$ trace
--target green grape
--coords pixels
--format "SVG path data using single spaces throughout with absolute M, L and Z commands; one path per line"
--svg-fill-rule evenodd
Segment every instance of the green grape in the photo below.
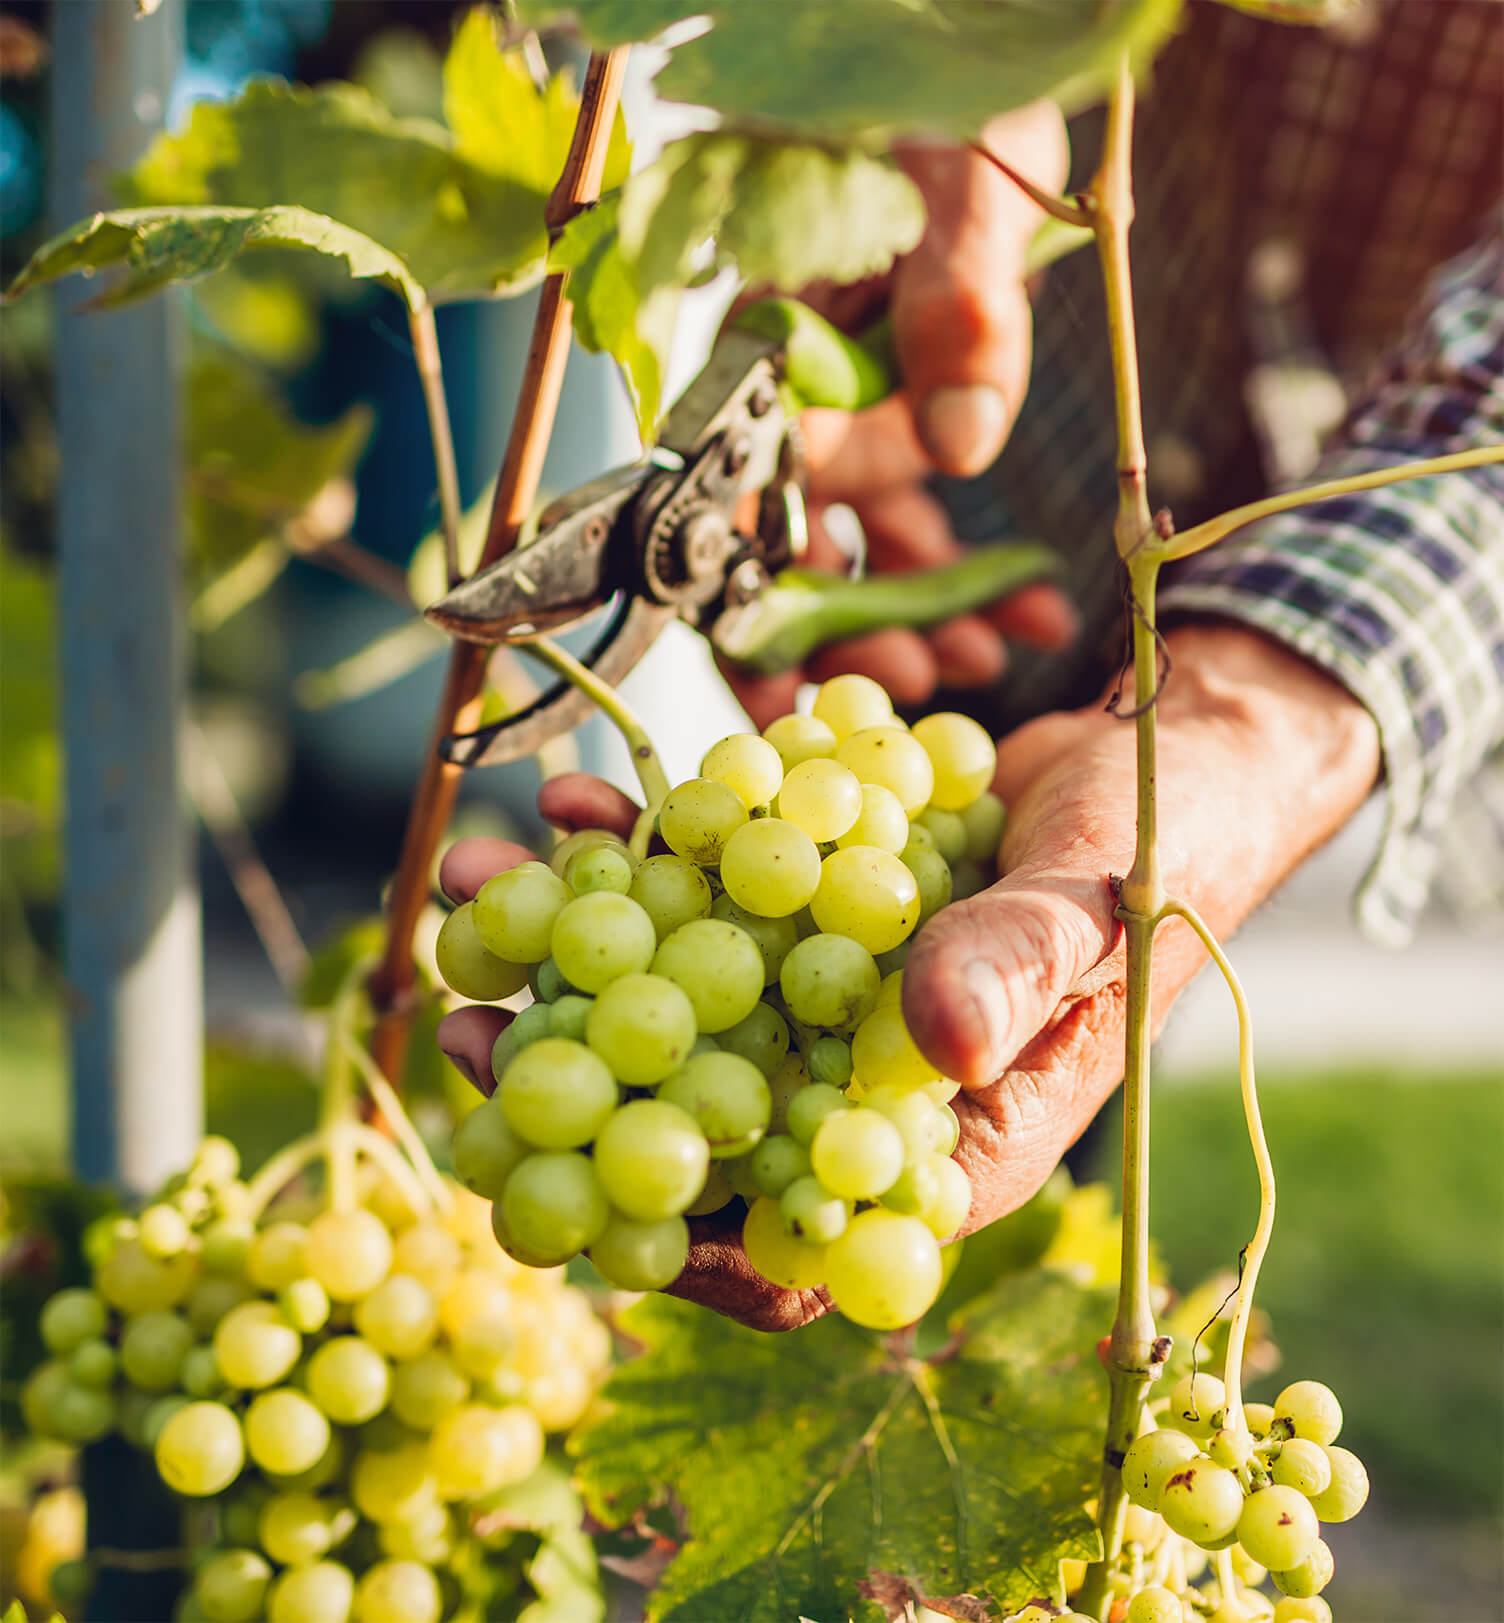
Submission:
M 899 798 L 883 786 L 865 783 L 861 788 L 862 808 L 856 820 L 836 841 L 838 849 L 857 847 L 871 847 L 895 854 L 905 849 L 911 833 L 908 817 Z
M 1250 1461 L 1253 1451 L 1253 1441 L 1250 1432 L 1223 1427 L 1215 1432 L 1207 1444 L 1206 1451 L 1215 1463 L 1233 1469 L 1239 1469 Z
M 847 674 L 832 678 L 820 686 L 813 703 L 813 716 L 831 729 L 838 743 L 861 729 L 893 723 L 893 702 L 879 684 L 866 676 Z
M 777 748 L 756 734 L 733 734 L 712 745 L 701 763 L 700 774 L 702 779 L 719 782 L 729 787 L 748 810 L 768 804 L 779 792 L 785 770 Z
M 965 861 L 990 867 L 996 865 L 1006 820 L 1006 812 L 1002 801 L 994 794 L 986 792 L 958 813 L 966 831 Z
M 429 1443 L 429 1458 L 443 1499 L 473 1498 L 527 1478 L 541 1462 L 544 1451 L 544 1434 L 540 1423 L 531 1410 L 518 1404 L 499 1409 L 473 1403 L 453 1411 L 435 1428 Z
M 551 939 L 552 956 L 569 982 L 584 992 L 598 994 L 619 976 L 648 970 L 658 941 L 651 918 L 634 900 L 612 892 L 594 892 L 574 899 L 558 913 Z
M 147 1254 L 159 1260 L 165 1260 L 180 1254 L 189 1241 L 191 1230 L 183 1214 L 171 1205 L 157 1204 L 144 1209 L 138 1221 L 138 1234 L 141 1245 Z
M 264 1616 L 263 1601 L 273 1573 L 261 1554 L 249 1549 L 230 1548 L 216 1553 L 199 1568 L 194 1581 L 193 1594 L 204 1617 L 211 1623 L 251 1623 Z
M 307 1470 L 320 1460 L 329 1445 L 331 1434 L 326 1416 L 303 1394 L 289 1388 L 278 1388 L 258 1395 L 249 1406 L 244 1417 L 245 1444 L 251 1458 L 266 1471 L 281 1475 L 293 1475 Z
M 475 927 L 472 902 L 465 902 L 447 916 L 439 931 L 434 948 L 437 967 L 447 985 L 461 996 L 479 1002 L 494 1002 L 517 994 L 527 983 L 526 967 L 497 956 L 483 945 Z
M 175 1492 L 192 1498 L 220 1493 L 238 1476 L 244 1463 L 245 1447 L 240 1423 L 232 1410 L 216 1402 L 186 1403 L 168 1418 L 155 1439 L 154 1456 L 161 1479 Z
M 1297 1437 L 1284 1442 L 1270 1463 L 1270 1473 L 1275 1483 L 1295 1489 L 1310 1499 L 1330 1488 L 1333 1474 L 1331 1462 L 1326 1449 L 1314 1441 Z
M 342 1334 L 329 1340 L 315 1351 L 307 1366 L 306 1384 L 309 1397 L 332 1421 L 342 1425 L 358 1425 L 373 1418 L 385 1407 L 391 1390 L 391 1369 L 382 1354 L 363 1337 Z
M 775 719 L 763 730 L 762 737 L 778 750 L 785 775 L 805 760 L 833 757 L 837 742 L 835 734 L 826 723 L 813 716 L 790 714 Z
M 667 794 L 659 813 L 658 826 L 662 838 L 674 853 L 703 867 L 718 865 L 730 836 L 748 822 L 748 809 L 734 790 L 724 783 L 696 777 L 677 786 Z
M 652 972 L 675 982 L 688 995 L 700 1031 L 714 1034 L 744 1020 L 759 1000 L 765 982 L 763 957 L 751 937 L 734 925 L 714 918 L 694 921 L 680 927 L 664 940 L 652 961 Z
M 812 914 L 821 931 L 849 937 L 874 954 L 894 947 L 908 935 L 919 918 L 919 888 L 910 870 L 892 853 L 869 846 L 849 846 L 836 851 L 822 862 L 819 884 L 811 904 Z
M 42 1437 L 53 1435 L 52 1412 L 58 1394 L 71 1384 L 66 1361 L 54 1358 L 38 1366 L 27 1379 L 22 1388 L 21 1397 L 22 1416 L 28 1430 Z
M 719 1159 L 749 1153 L 767 1130 L 771 1112 L 771 1097 L 766 1077 L 752 1062 L 728 1051 L 694 1057 L 658 1088 L 658 1099 L 681 1109 L 696 1121 L 708 1144 L 711 1158 Z
M 418 1279 L 394 1273 L 355 1306 L 354 1317 L 355 1329 L 382 1353 L 395 1360 L 404 1360 L 416 1357 L 433 1343 L 438 1333 L 438 1306 L 431 1292 Z
M 206 1271 L 217 1274 L 235 1274 L 244 1269 L 251 1246 L 257 1236 L 253 1223 L 243 1219 L 221 1218 L 211 1223 L 202 1231 L 200 1257 Z
M 602 992 L 589 1012 L 586 1029 L 589 1044 L 621 1082 L 629 1086 L 647 1086 L 660 1082 L 684 1062 L 697 1035 L 693 1006 L 682 988 L 662 975 L 631 974 L 620 977 Z M 615 1089 L 610 1098 L 614 1109 Z
M 1244 1421 L 1255 1438 L 1262 1439 L 1268 1436 L 1274 1420 L 1274 1408 L 1270 1403 L 1244 1403 Z
M 1365 1467 L 1356 1455 L 1342 1447 L 1327 1444 L 1325 1448 L 1331 1471 L 1331 1483 L 1312 1498 L 1311 1503 L 1320 1521 L 1327 1523 L 1342 1523 L 1356 1516 L 1366 1502 L 1369 1491 L 1369 1482 Z
M 268 1623 L 346 1623 L 350 1617 L 355 1588 L 353 1576 L 347 1567 L 334 1562 L 319 1561 L 282 1572 L 271 1587 L 268 1598 Z
M 919 923 L 923 923 L 952 901 L 953 878 L 951 870 L 939 852 L 925 852 L 902 858 L 917 882 L 919 895 Z
M 854 773 L 836 760 L 816 758 L 807 760 L 790 770 L 778 794 L 779 816 L 800 829 L 818 844 L 834 841 L 847 832 L 857 820 L 863 809 L 862 785 Z
M 1331 1550 L 1324 1540 L 1319 1539 L 1301 1563 L 1291 1569 L 1271 1571 L 1271 1576 L 1276 1587 L 1285 1595 L 1299 1599 L 1308 1599 L 1318 1596 L 1329 1583 L 1334 1573 L 1334 1562 Z
M 1158 1585 L 1153 1585 L 1140 1590 L 1129 1602 L 1125 1623 L 1183 1623 L 1185 1611 L 1180 1599 L 1173 1591 Z
M 354 1516 L 347 1508 L 304 1492 L 277 1494 L 264 1504 L 258 1520 L 258 1540 L 269 1557 L 280 1564 L 298 1566 L 317 1561 L 353 1530 Z
M 317 1280 L 307 1276 L 292 1281 L 278 1292 L 278 1304 L 285 1318 L 304 1335 L 315 1334 L 327 1323 L 330 1312 L 330 1300 L 327 1292 Z
M 407 1520 L 422 1513 L 436 1501 L 436 1484 L 430 1466 L 426 1441 L 415 1439 L 388 1450 L 364 1449 L 356 1455 L 350 1474 L 350 1496 L 356 1508 L 369 1520 L 379 1523 Z
M 464 1402 L 470 1391 L 470 1381 L 445 1351 L 434 1348 L 409 1361 L 398 1365 L 392 1374 L 390 1400 L 391 1410 L 404 1424 L 422 1432 L 430 1431 L 447 1414 Z
M 1235 1473 L 1215 1464 L 1207 1457 L 1198 1453 L 1192 1460 L 1174 1471 L 1166 1480 L 1158 1510 L 1171 1529 L 1203 1547 L 1214 1544 L 1235 1532 L 1244 1502 L 1243 1490 Z
M 1274 1608 L 1272 1623 L 1333 1623 L 1333 1614 L 1328 1604 L 1318 1595 L 1307 1597 L 1289 1596 L 1281 1599 Z
M 482 945 L 491 953 L 510 962 L 525 965 L 539 962 L 550 954 L 551 934 L 558 914 L 574 897 L 567 883 L 542 862 L 527 862 L 494 876 L 483 885 L 473 901 L 473 925 Z
M 39 1330 L 45 1346 L 54 1354 L 68 1353 L 85 1343 L 102 1337 L 108 1326 L 108 1311 L 105 1301 L 97 1292 L 85 1288 L 73 1287 L 57 1292 L 43 1306 L 39 1320 Z
M 551 1004 L 573 990 L 551 955 L 528 968 L 527 983 L 536 1003 Z
M 1216 1426 L 1215 1418 L 1226 1406 L 1225 1384 L 1215 1376 L 1203 1372 L 1181 1377 L 1171 1392 L 1169 1411 L 1175 1425 L 1192 1437 L 1209 1438 Z
M 307 1230 L 303 1225 L 289 1222 L 279 1222 L 270 1225 L 254 1238 L 246 1258 L 246 1273 L 252 1284 L 266 1291 L 275 1291 L 307 1273 L 305 1257 Z
M 890 1004 L 873 1011 L 858 1027 L 852 1039 L 853 1072 L 866 1088 L 874 1090 L 881 1088 L 914 1089 L 939 1079 L 936 1069 L 925 1057 L 914 1042 L 898 1005 Z
M 792 1050 L 769 1078 L 770 1104 L 769 1132 L 788 1132 L 788 1109 L 793 1100 L 811 1082 L 802 1058 Z
M 1333 1443 L 1340 1432 L 1343 1418 L 1340 1403 L 1331 1389 L 1318 1381 L 1304 1380 L 1289 1385 L 1279 1394 L 1274 1405 L 1276 1421 L 1283 1420 L 1289 1422 L 1295 1435 L 1324 1445 Z
M 689 1242 L 688 1226 L 682 1217 L 677 1216 L 642 1222 L 614 1212 L 603 1231 L 590 1247 L 589 1257 L 606 1282 L 619 1289 L 635 1291 L 660 1290 L 671 1283 L 684 1268 Z
M 933 790 L 930 799 L 937 808 L 957 812 L 971 805 L 989 788 L 996 771 L 996 745 L 988 732 L 971 718 L 952 712 L 939 712 L 921 718 L 913 727 L 913 736 L 925 750 L 933 768 Z
M 807 1058 L 807 1067 L 813 1081 L 841 1088 L 850 1081 L 853 1067 L 849 1043 L 836 1036 L 826 1035 L 820 1037 L 811 1045 Z
M 148 1448 L 154 1448 L 157 1441 L 168 1421 L 182 1409 L 188 1406 L 188 1399 L 180 1393 L 176 1392 L 153 1399 L 142 1418 L 140 1427 L 143 1444 Z
M 765 1077 L 770 1077 L 781 1065 L 788 1052 L 790 1039 L 788 1025 L 778 1011 L 767 1004 L 760 1001 L 743 1020 L 719 1034 L 718 1047 L 725 1052 L 738 1055 L 757 1066 Z
M 1320 1529 L 1316 1514 L 1309 1500 L 1294 1487 L 1274 1485 L 1248 1495 L 1237 1523 L 1237 1540 L 1253 1560 L 1273 1570 L 1288 1570 L 1299 1566 L 1311 1552 L 1319 1538 Z
M 49 1400 L 44 1425 L 37 1428 L 42 1433 L 70 1443 L 82 1444 L 94 1441 L 105 1435 L 115 1424 L 115 1405 L 110 1392 L 65 1377 L 52 1386 L 47 1395 Z
M 646 1221 L 682 1214 L 703 1188 L 710 1157 L 709 1145 L 695 1118 L 670 1101 L 658 1099 L 632 1101 L 617 1111 L 599 1135 L 594 1148 L 594 1166 L 610 1204 L 631 1217 Z
M 720 863 L 720 876 L 727 894 L 742 909 L 769 918 L 788 917 L 810 903 L 820 882 L 822 865 L 816 843 L 798 827 L 777 817 L 766 817 L 747 823 L 732 834 L 725 844 Z
M 825 1188 L 816 1177 L 806 1173 L 791 1180 L 780 1194 L 779 1209 L 785 1230 L 791 1237 L 807 1245 L 824 1246 L 838 1238 L 846 1229 L 851 1213 L 848 1203 Z
M 795 1180 L 807 1176 L 811 1170 L 807 1149 L 787 1134 L 775 1134 L 764 1138 L 751 1153 L 748 1162 L 748 1175 L 757 1193 L 774 1198 L 780 1197 Z
M 119 1349 L 121 1369 L 127 1379 L 143 1390 L 165 1391 L 177 1383 L 183 1360 L 195 1339 L 193 1330 L 184 1317 L 168 1312 L 148 1312 L 135 1317 L 126 1325 Z
M 190 1349 L 184 1358 L 179 1378 L 183 1390 L 192 1397 L 211 1398 L 221 1395 L 227 1386 L 219 1369 L 218 1362 L 211 1345 L 200 1343 Z
M 615 1110 L 620 1092 L 606 1060 L 586 1045 L 559 1038 L 546 1038 L 527 1047 L 511 1061 L 499 1083 L 496 1096 L 510 1128 L 527 1143 L 546 1149 L 570 1149 L 589 1143 Z M 595 1020 L 603 998 L 591 1013 Z
M 952 871 L 952 901 L 965 900 L 985 890 L 991 881 L 991 876 L 980 865 L 969 862 L 963 862 Z
M 933 835 L 921 821 L 916 820 L 910 827 L 905 844 L 899 851 L 900 858 L 907 864 L 910 860 L 921 855 L 938 855 L 938 847 Z
M 454 1553 L 453 1529 L 449 1512 L 441 1504 L 434 1504 L 414 1519 L 380 1525 L 377 1530 L 378 1541 L 383 1551 L 394 1558 L 419 1561 L 431 1566 L 446 1563 Z
M 135 1236 L 122 1238 L 98 1267 L 95 1276 L 95 1287 L 106 1302 L 128 1315 L 172 1308 L 184 1299 L 199 1275 L 198 1258 L 186 1251 L 167 1259 L 151 1258 Z
M 436 1296 L 441 1295 L 458 1273 L 463 1256 L 459 1243 L 438 1221 L 430 1219 L 417 1221 L 401 1231 L 394 1239 L 393 1271 L 419 1279 Z
M 892 1330 L 913 1322 L 929 1308 L 941 1288 L 942 1266 L 938 1242 L 928 1228 L 917 1218 L 874 1208 L 856 1214 L 840 1237 L 826 1247 L 826 1281 L 835 1304 L 849 1319 L 870 1329 Z
M 903 972 L 901 964 L 888 968 L 884 968 L 884 961 L 892 954 L 885 954 L 875 959 L 883 976 L 875 1006 L 876 1010 L 890 1006 L 901 1008 Z M 906 943 L 904 948 L 897 949 L 901 952 L 906 950 Z
M 775 983 L 787 956 L 800 938 L 794 919 L 790 917 L 767 918 L 743 909 L 727 894 L 722 893 L 714 902 L 711 912 L 713 918 L 736 926 L 752 939 L 763 959 L 763 979 L 765 986 Z
M 898 1129 L 904 1144 L 907 1158 L 916 1163 L 942 1150 L 949 1133 L 948 1110 L 937 1104 L 921 1089 L 884 1086 L 871 1089 L 862 1100 L 863 1105 L 888 1117 Z
M 305 1250 L 307 1273 L 319 1282 L 334 1301 L 353 1301 L 374 1289 L 387 1275 L 392 1261 L 392 1241 L 388 1229 L 373 1212 L 359 1208 L 348 1211 L 323 1211 L 309 1226 Z
M 577 896 L 596 891 L 606 891 L 626 895 L 632 883 L 633 863 L 628 853 L 609 845 L 600 845 L 573 855 L 566 866 L 564 877 L 572 892 Z
M 438 1583 L 428 1566 L 413 1560 L 388 1559 L 374 1564 L 360 1578 L 355 1590 L 354 1614 L 359 1623 L 436 1623 L 444 1607 Z
M 1179 1430 L 1159 1429 L 1136 1437 L 1126 1451 L 1121 1469 L 1124 1489 L 1132 1504 L 1157 1513 L 1165 1485 L 1171 1475 L 1188 1464 L 1200 1452 L 1194 1440 Z
M 760 1197 L 751 1204 L 743 1226 L 742 1243 L 749 1262 L 760 1275 L 771 1283 L 785 1289 L 809 1289 L 821 1283 L 825 1276 L 825 1250 L 822 1246 L 807 1244 L 793 1238 L 786 1230 L 778 1201 Z
M 253 1298 L 256 1292 L 245 1278 L 211 1277 L 196 1282 L 183 1304 L 185 1315 L 199 1337 L 210 1336 L 221 1319 L 233 1308 Z
M 712 1162 L 707 1173 L 704 1187 L 701 1192 L 683 1213 L 686 1218 L 705 1215 L 719 1211 L 733 1199 L 737 1193 L 726 1169 L 744 1164 L 743 1161 L 728 1160 L 721 1162 Z
M 904 1141 L 895 1125 L 879 1112 L 860 1106 L 851 1110 L 830 1112 L 821 1122 L 811 1142 L 810 1151 L 813 1172 L 826 1189 L 846 1200 L 875 1200 L 891 1187 L 903 1169 L 905 1157 Z
M 73 1381 L 83 1386 L 104 1389 L 112 1385 L 117 1371 L 117 1356 L 114 1348 L 103 1340 L 85 1341 L 73 1350 L 68 1359 L 68 1373 Z
M 577 1153 L 547 1152 L 528 1157 L 514 1173 L 496 1210 L 502 1215 L 507 1235 L 523 1250 L 552 1264 L 566 1261 L 597 1239 L 609 1218 L 608 1196 L 603 1190 L 604 1179 L 586 1156 Z M 619 1111 L 606 1123 L 606 1130 L 622 1115 Z
M 276 1384 L 292 1369 L 301 1352 L 302 1338 L 272 1303 L 252 1299 L 229 1310 L 218 1323 L 213 1333 L 213 1350 L 222 1375 L 231 1386 L 256 1390 Z
M 849 734 L 838 746 L 836 760 L 851 769 L 860 782 L 886 788 L 895 795 L 910 819 L 915 818 L 930 800 L 935 781 L 934 770 L 928 755 L 916 736 L 900 725 L 877 725 Z
M 965 1223 L 969 1214 L 972 1194 L 970 1181 L 962 1167 L 947 1154 L 938 1153 L 929 1159 L 937 1183 L 937 1193 L 933 1201 L 918 1214 L 937 1239 L 945 1239 L 955 1234 Z
M 633 876 L 628 895 L 642 907 L 652 922 L 659 943 L 681 925 L 695 919 L 709 916 L 714 897 L 711 886 L 699 868 L 692 862 L 673 853 L 649 858 L 638 867 Z
M 964 859 L 967 837 L 966 827 L 958 813 L 942 809 L 932 804 L 915 821 L 930 835 L 936 852 L 947 864 L 953 866 Z
M 451 1145 L 451 1156 L 454 1175 L 466 1188 L 488 1200 L 499 1200 L 512 1170 L 530 1153 L 528 1145 L 511 1127 L 499 1097 L 493 1095 L 492 1099 L 471 1110 L 456 1128 Z
M 786 958 L 780 973 L 780 990 L 789 1009 L 796 1018 L 810 1027 L 843 1030 L 854 1026 L 873 1010 L 880 983 L 878 969 L 867 949 L 846 936 L 820 934 L 799 942 Z
M 959 1143 L 960 1133 L 960 1120 L 950 1103 L 932 1099 L 936 1106 L 941 1127 L 941 1137 L 936 1147 L 936 1152 L 948 1156 L 953 1155 Z
M 835 1087 L 819 1083 L 808 1083 L 797 1091 L 789 1102 L 786 1111 L 787 1131 L 799 1143 L 808 1146 L 812 1143 L 819 1128 L 827 1117 L 834 1113 L 845 1112 L 852 1108 L 851 1101 Z
M 899 1175 L 881 1196 L 881 1204 L 889 1210 L 920 1217 L 933 1208 L 940 1195 L 940 1181 L 935 1165 L 927 1158 L 906 1163 Z
M 627 844 L 619 836 L 606 830 L 598 829 L 583 829 L 560 839 L 549 858 L 550 870 L 562 879 L 571 859 L 580 852 L 603 847 L 610 847 L 626 852 Z

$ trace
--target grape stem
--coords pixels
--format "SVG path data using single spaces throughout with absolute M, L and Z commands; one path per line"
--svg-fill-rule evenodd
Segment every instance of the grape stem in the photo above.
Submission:
M 421 1137 L 397 1095 L 354 1032 L 339 1032 L 339 1038 L 372 1098 L 406 1155 L 424 1195 L 423 1207 L 446 1212 L 452 1210 L 454 1202 Z
M 1246 1249 L 1234 1301 L 1225 1359 L 1226 1426 L 1233 1431 L 1245 1430 L 1241 1388 L 1241 1365 L 1257 1280 L 1267 1250 L 1275 1216 L 1276 1192 L 1272 1162 L 1263 1128 L 1255 1080 L 1251 1016 L 1246 996 L 1230 961 L 1204 921 L 1190 904 L 1173 898 L 1166 901 L 1161 915 L 1182 918 L 1196 933 L 1226 982 L 1237 1012 L 1239 1035 L 1239 1076 L 1246 1123 L 1259 1178 L 1260 1208 L 1254 1234 Z
M 347 1122 L 339 1130 L 348 1135 L 352 1148 L 362 1151 L 391 1181 L 417 1219 L 422 1220 L 434 1216 L 435 1204 L 420 1178 L 398 1149 L 376 1129 L 360 1122 Z
M 353 1070 L 345 1040 L 351 1030 L 360 1002 L 365 964 L 357 963 L 348 971 L 331 1007 L 324 1054 L 320 1128 L 325 1148 L 330 1209 L 340 1213 L 350 1212 L 358 1205 L 354 1141 L 348 1130 L 354 1120 Z
M 320 1129 L 293 1142 L 268 1160 L 248 1185 L 246 1201 L 247 1217 L 254 1223 L 258 1220 L 271 1200 L 292 1181 L 303 1168 L 326 1153 L 326 1136 Z

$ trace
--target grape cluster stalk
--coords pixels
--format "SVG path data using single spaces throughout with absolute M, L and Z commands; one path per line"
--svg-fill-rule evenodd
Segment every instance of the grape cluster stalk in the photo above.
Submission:
M 534 994 L 494 1044 L 494 1094 L 459 1125 L 452 1147 L 456 1177 L 491 1202 L 496 1240 L 517 1263 L 550 1268 L 584 1250 L 608 1283 L 630 1291 L 665 1287 L 683 1270 L 690 1240 L 687 1218 L 746 1207 L 741 1236 L 750 1262 L 769 1282 L 790 1289 L 825 1286 L 840 1311 L 868 1328 L 895 1329 L 917 1320 L 940 1291 L 941 1242 L 964 1224 L 971 1186 L 956 1160 L 955 1082 L 942 1077 L 915 1046 L 901 1015 L 902 966 L 914 930 L 957 895 L 980 890 L 994 871 L 1006 813 L 990 790 L 995 751 L 985 730 L 961 714 L 937 713 L 905 727 L 878 683 L 845 675 L 821 686 L 810 713 L 779 717 L 761 734 L 733 734 L 710 747 L 698 776 L 665 792 L 650 821 L 664 850 L 642 855 L 605 830 L 584 830 L 562 841 L 548 863 L 528 862 L 497 875 L 446 919 L 437 943 L 438 968 L 454 991 L 482 1002 Z

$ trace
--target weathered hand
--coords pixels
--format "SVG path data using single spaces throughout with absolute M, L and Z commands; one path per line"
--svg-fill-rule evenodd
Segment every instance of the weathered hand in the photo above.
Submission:
M 946 563 L 962 552 L 942 507 L 923 487 L 931 473 L 975 475 L 996 459 L 1024 399 L 1031 362 L 1031 317 L 1025 281 L 1025 253 L 1043 212 L 991 164 L 963 146 L 906 147 L 897 157 L 924 195 L 930 223 L 922 243 L 886 277 L 855 287 L 806 289 L 802 296 L 843 329 L 857 331 L 889 310 L 904 387 L 880 405 L 856 414 L 817 409 L 803 415 L 810 469 L 811 567 L 839 569 L 843 559 L 823 524 L 824 509 L 839 502 L 855 510 L 867 535 L 869 566 L 879 572 L 907 572 Z M 791 709 L 797 683 L 855 670 L 877 679 L 901 705 L 924 702 L 937 685 L 972 686 L 993 682 L 1004 668 L 1004 635 L 1048 647 L 1063 647 L 1076 634 L 1075 612 L 1056 588 L 1040 584 L 1022 589 L 983 613 L 958 617 L 924 635 L 904 628 L 877 632 L 823 649 L 803 672 L 758 679 L 728 669 L 733 688 L 759 726 Z M 1064 185 L 1068 159 L 1064 122 L 1054 104 L 1038 103 L 995 120 L 985 133 L 988 145 L 1045 188 Z

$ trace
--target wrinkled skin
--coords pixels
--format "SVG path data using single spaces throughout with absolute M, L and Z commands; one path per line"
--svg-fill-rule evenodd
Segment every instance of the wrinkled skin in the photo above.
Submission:
M 904 1013 L 917 1042 L 941 1070 L 963 1083 L 954 1103 L 963 1127 L 957 1155 L 974 1185 L 966 1233 L 1016 1208 L 1033 1194 L 1122 1078 L 1126 964 L 1109 880 L 1132 866 L 1136 801 L 1133 727 L 1095 709 L 1041 717 L 1001 742 L 996 788 L 1011 808 L 997 885 L 938 914 L 921 930 L 904 972 Z M 1377 732 L 1369 715 L 1342 688 L 1299 658 L 1243 628 L 1208 623 L 1181 627 L 1167 638 L 1175 669 L 1159 705 L 1159 799 L 1163 872 L 1168 890 L 1195 906 L 1219 937 L 1229 933 L 1361 804 L 1378 774 Z M 827 1310 L 824 1293 L 780 1291 L 752 1271 L 735 1238 L 735 1223 L 714 1216 L 694 1221 L 690 1264 L 671 1290 L 763 1330 L 795 1328 Z M 550 781 L 539 796 L 543 815 L 562 828 L 606 827 L 626 836 L 637 810 L 624 795 L 597 780 L 578 775 Z M 452 1013 L 440 1027 L 439 1043 L 463 1071 L 490 1092 L 489 1049 L 510 1015 L 478 1006 Z M 455 901 L 468 899 L 489 876 L 532 855 L 509 841 L 476 839 L 459 842 L 445 857 L 440 882 Z M 1187 926 L 1172 920 L 1156 939 L 1152 1024 L 1158 1030 L 1174 998 L 1206 959 Z

